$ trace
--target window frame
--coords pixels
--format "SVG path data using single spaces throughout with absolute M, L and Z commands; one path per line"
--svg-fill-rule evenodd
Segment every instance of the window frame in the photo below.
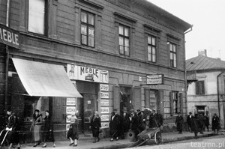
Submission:
M 120 26 L 121 27 L 123 27 L 123 34 L 124 35 L 120 34 L 120 31 L 118 33 L 119 43 L 118 47 L 119 45 L 119 53 L 120 55 L 129 56 L 130 56 L 130 37 L 131 39 L 130 34 L 131 34 L 130 31 L 130 27 L 119 23 L 118 30 L 120 30 Z M 120 38 L 123 38 L 123 46 L 122 44 L 123 48 L 123 53 L 121 53 L 120 46 L 121 48 L 120 42 Z M 128 48 L 128 55 L 126 53 L 126 49 L 125 51 L 126 46 L 125 45 L 125 40 L 128 39 L 128 45 L 129 43 Z M 128 29 L 128 36 L 125 35 L 125 29 Z
M 48 12 L 49 14 L 48 9 L 49 9 L 48 5 L 48 1 L 47 0 L 43 0 L 44 2 L 44 18 L 43 22 L 44 20 L 44 24 L 43 28 L 44 26 L 44 31 L 42 35 L 42 33 L 32 32 L 34 31 L 29 31 L 29 20 L 30 10 L 29 8 L 30 4 L 30 0 L 27 1 L 27 7 L 28 5 L 27 10 L 27 31 L 30 33 L 42 36 L 47 36 L 48 32 Z
M 172 110 L 173 109 L 172 113 L 174 114 L 178 114 L 179 110 L 178 112 L 179 107 L 178 109 L 179 103 L 178 105 L 179 101 L 178 103 L 179 97 L 179 93 L 175 91 L 172 91 L 172 96 L 173 106 Z
M 156 63 L 157 61 L 157 37 L 152 35 L 149 35 L 148 33 L 147 38 L 147 61 L 149 62 Z M 151 60 L 149 60 L 149 47 L 151 47 Z M 153 46 L 152 42 L 152 38 L 156 39 L 155 40 L 155 44 Z M 152 48 L 155 48 L 155 54 L 154 55 L 152 54 L 153 52 L 152 53 Z M 151 43 L 149 43 L 149 36 L 151 39 Z M 155 61 L 153 61 L 153 56 L 155 56 Z
M 95 18 L 96 20 L 96 15 L 93 13 L 83 10 L 81 10 L 80 13 L 80 41 L 81 45 L 83 45 L 91 48 L 95 48 L 96 43 L 95 45 L 96 40 L 95 36 L 96 32 L 95 34 L 96 26 L 96 22 Z M 93 28 L 94 32 L 93 38 L 94 42 L 93 40 L 93 46 L 90 46 L 88 41 L 89 39 L 89 28 Z M 82 21 L 82 13 L 85 13 L 87 17 L 87 23 L 83 22 Z M 89 15 L 92 15 L 93 17 L 93 21 L 94 21 L 93 25 L 92 25 L 88 23 L 89 19 Z M 87 33 L 86 35 L 82 34 L 82 26 L 86 26 L 86 33 Z M 84 44 L 82 40 L 82 36 L 86 36 L 86 44 Z
M 204 80 L 200 80 L 196 82 L 195 83 L 195 91 L 196 95 L 205 95 L 205 81 Z
M 178 48 L 177 44 L 171 43 L 173 42 L 168 42 L 169 46 L 169 53 L 170 67 L 177 68 L 177 48 Z M 171 53 L 172 55 L 173 58 L 171 60 Z M 172 46 L 172 51 L 171 49 Z M 175 47 L 175 52 L 174 50 Z

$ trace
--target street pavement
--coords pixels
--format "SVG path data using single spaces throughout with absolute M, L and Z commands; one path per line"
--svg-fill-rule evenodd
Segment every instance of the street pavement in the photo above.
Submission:
M 151 148 L 152 149 L 225 149 L 225 135 L 217 135 L 219 136 L 214 136 L 205 138 L 193 139 L 187 140 L 176 142 L 169 143 L 157 145 L 151 145 Z M 128 148 L 130 149 L 149 149 L 150 147 L 150 146 L 141 146 L 139 147 Z
M 68 149 L 72 148 L 81 149 L 110 149 L 127 148 L 131 147 L 134 143 L 127 139 L 110 142 L 110 138 L 103 138 L 105 139 L 101 139 L 99 142 L 95 143 L 91 142 L 94 140 L 88 139 L 82 139 L 78 140 L 78 146 L 74 147 L 73 146 L 69 146 L 70 143 L 68 139 L 68 141 L 56 141 L 56 147 L 54 148 L 61 149 Z M 185 140 L 189 140 L 194 138 L 194 133 L 186 132 L 181 133 L 183 134 L 179 134 L 176 132 L 170 132 L 168 133 L 162 133 L 162 143 L 166 143 Z M 200 138 L 206 137 L 215 136 L 215 134 L 211 132 L 204 132 L 204 134 L 200 134 L 199 137 Z M 33 144 L 29 143 L 31 144 L 22 144 L 21 148 L 28 149 L 32 148 L 34 149 Z M 150 140 L 150 141 L 145 144 L 149 145 L 155 145 L 154 140 Z M 50 142 L 47 143 L 47 148 L 53 148 L 52 143 Z M 42 145 L 44 144 L 42 144 L 34 148 L 38 149 L 42 148 Z

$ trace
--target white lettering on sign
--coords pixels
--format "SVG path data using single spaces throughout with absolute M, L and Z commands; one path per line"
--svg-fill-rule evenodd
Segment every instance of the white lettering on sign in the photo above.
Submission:
M 163 78 L 164 78 L 162 74 L 158 74 L 160 75 L 148 75 L 147 78 L 147 84 L 163 84 Z
M 109 107 L 101 107 L 101 113 L 109 113 Z
M 109 106 L 109 100 L 101 100 L 101 106 Z
M 74 115 L 76 111 L 76 107 L 74 106 L 70 106 L 72 107 L 66 107 L 66 114 L 69 114 Z
M 100 91 L 109 91 L 109 85 L 105 84 L 100 84 Z
M 109 122 L 104 122 L 102 123 L 101 124 L 101 128 L 109 128 Z
M 19 48 L 19 33 L 18 33 L 15 31 L 11 29 L 4 26 L 0 26 L 0 42 L 4 43 L 10 46 L 12 46 L 18 48 Z
M 66 106 L 67 105 L 76 105 L 76 99 L 74 98 L 67 98 Z
M 100 92 L 100 98 L 109 98 L 109 92 Z
M 101 115 L 101 121 L 109 121 L 109 115 Z

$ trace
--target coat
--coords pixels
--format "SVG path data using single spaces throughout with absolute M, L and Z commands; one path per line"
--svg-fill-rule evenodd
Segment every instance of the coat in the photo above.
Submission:
M 102 118 L 98 117 L 93 116 L 91 119 L 91 126 L 93 137 L 98 137 L 99 136 L 99 132 L 101 125 L 101 119 Z
M 110 131 L 110 135 L 113 136 L 117 133 L 119 133 L 118 130 L 119 124 L 120 126 L 120 121 L 118 115 L 113 115 L 115 116 L 111 116 L 110 123 L 109 122 Z
M 204 117 L 206 118 L 204 118 L 205 122 L 205 126 L 209 126 L 209 116 L 205 115 Z
M 220 121 L 218 116 L 213 116 L 212 121 L 212 130 L 218 129 L 216 130 L 218 130 L 220 126 Z
M 130 128 L 129 125 L 130 127 L 130 119 L 128 113 L 124 114 L 126 115 L 121 116 L 121 123 L 122 131 L 124 132 L 128 132 Z
M 178 131 L 182 131 L 183 123 L 183 117 L 181 116 L 177 116 L 176 119 L 175 123 L 177 124 L 177 129 Z
M 68 140 L 70 138 L 73 140 L 78 139 L 79 135 L 78 137 L 78 120 L 76 119 L 74 123 L 71 124 L 68 132 L 67 136 Z
M 193 116 L 195 117 L 192 117 L 191 122 L 191 129 L 194 133 L 198 134 L 196 133 L 200 132 L 200 124 L 199 120 L 197 116 Z
M 54 139 L 53 128 L 53 124 L 50 116 L 46 116 L 44 119 L 43 130 L 43 138 L 45 143 L 47 140 L 52 141 L 54 142 L 55 140 Z
M 191 123 L 193 116 L 192 115 L 188 115 L 187 118 L 187 124 L 190 126 L 192 122 Z

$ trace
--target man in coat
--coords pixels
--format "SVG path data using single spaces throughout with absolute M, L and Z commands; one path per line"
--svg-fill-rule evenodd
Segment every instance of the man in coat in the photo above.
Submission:
M 138 122 L 138 131 L 140 132 L 144 130 L 145 129 L 143 123 L 143 115 L 142 110 L 141 112 L 138 108 L 137 112 Z
M 130 127 L 129 128 L 130 124 L 130 120 L 128 112 L 127 114 L 127 109 L 125 108 L 124 107 L 123 114 L 121 117 L 121 138 L 124 139 L 125 137 L 125 133 L 127 133 L 129 131 Z
M 200 123 L 198 118 L 198 114 L 194 114 L 196 115 L 192 117 L 191 123 L 191 127 L 192 133 L 193 131 L 196 139 L 197 139 L 198 132 L 201 131 L 199 129 L 199 125 Z
M 217 134 L 220 126 L 220 120 L 216 113 L 215 113 L 213 117 L 212 118 L 212 129 L 214 132 L 215 133 L 216 132 Z
M 192 132 L 192 128 L 191 130 L 192 126 L 191 126 L 193 117 L 192 112 L 189 112 L 189 116 L 188 114 L 187 119 L 188 129 L 191 133 Z
M 177 131 L 178 129 L 179 134 L 182 134 L 183 120 L 183 118 L 179 112 L 177 118 L 176 116 L 176 121 L 175 122 L 177 126 Z
M 200 133 L 203 134 L 203 131 L 205 126 L 205 122 L 203 114 L 199 114 L 199 125 Z
M 204 116 L 205 124 L 206 129 L 207 127 L 208 133 L 209 131 L 209 119 L 208 112 L 206 112 L 206 115 Z
M 119 119 L 118 114 L 117 116 L 115 112 L 113 112 L 112 111 L 109 125 L 110 129 L 110 133 L 111 139 L 110 141 L 114 141 L 112 140 L 117 139 L 118 141 L 118 139 L 119 135 L 118 137 L 119 131 L 118 133 L 119 123 Z

